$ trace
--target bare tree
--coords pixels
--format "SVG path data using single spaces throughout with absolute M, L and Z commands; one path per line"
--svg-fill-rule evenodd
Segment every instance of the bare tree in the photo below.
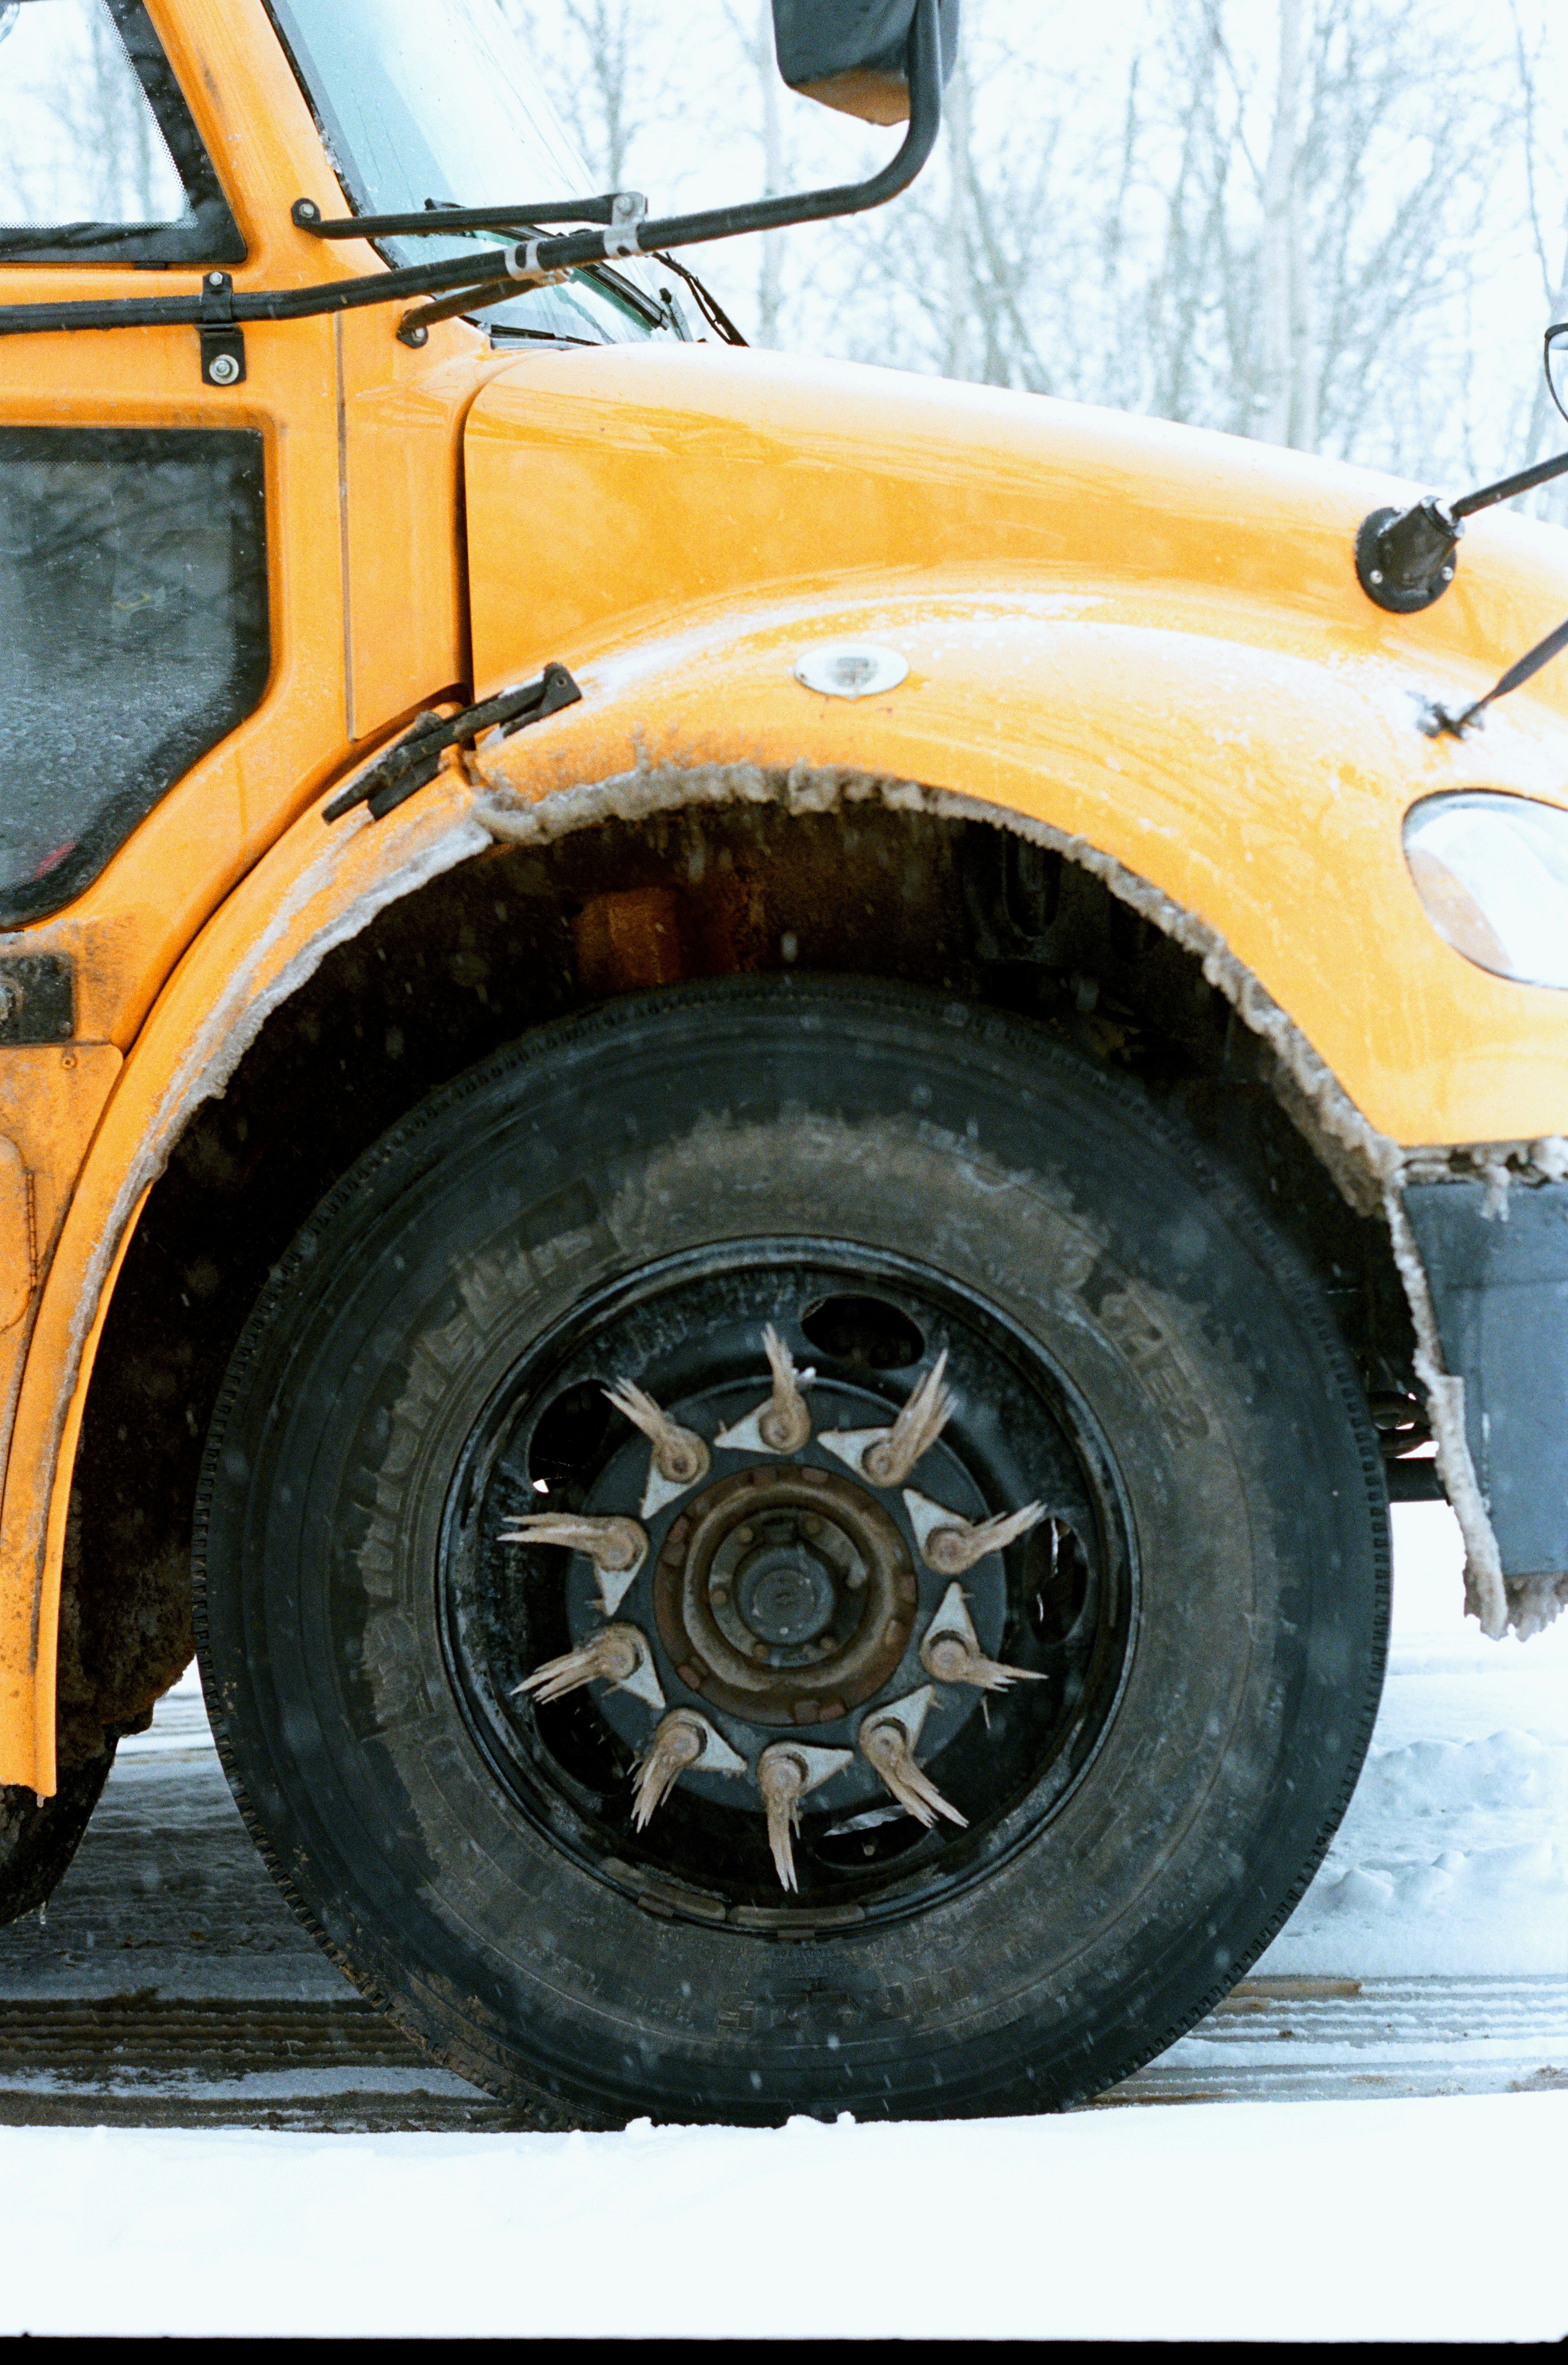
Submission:
M 1278 0 L 1278 56 L 1270 142 L 1261 194 L 1261 270 L 1262 369 L 1260 432 L 1271 441 L 1312 446 L 1316 441 L 1316 386 L 1309 321 L 1311 286 L 1304 237 L 1302 107 L 1306 76 L 1309 0 Z
M 1539 273 L 1544 327 L 1568 318 L 1568 149 L 1555 112 L 1541 103 L 1540 85 L 1547 41 L 1544 33 L 1529 41 L 1515 0 L 1509 0 L 1521 102 L 1526 195 L 1532 251 Z M 1535 368 L 1526 438 L 1526 461 L 1535 461 L 1551 444 L 1563 442 L 1563 431 L 1543 370 Z M 1568 493 L 1560 483 L 1542 488 L 1532 499 L 1537 513 L 1568 523 Z
M 640 134 L 669 113 L 670 87 L 666 48 L 657 17 L 638 0 L 510 0 L 502 4 L 529 41 L 544 82 L 600 188 L 622 186 L 630 151 Z
M 1128 35 L 1063 43 L 1031 0 L 967 0 L 964 57 L 949 90 L 939 154 L 907 195 L 881 212 L 697 256 L 759 339 L 1131 408 L 1441 476 L 1468 468 L 1473 443 L 1490 465 L 1529 409 L 1515 363 L 1492 352 L 1497 273 L 1520 269 L 1529 234 L 1519 159 L 1524 99 L 1506 24 L 1450 0 L 1149 0 Z M 763 0 L 683 0 L 678 84 L 665 71 L 667 19 L 631 0 L 505 0 L 554 30 L 538 48 L 599 171 L 618 181 L 634 145 L 666 201 L 708 168 L 719 138 L 742 185 L 773 190 L 839 164 L 852 131 L 783 95 Z M 1538 233 L 1568 245 L 1568 167 L 1537 107 Z

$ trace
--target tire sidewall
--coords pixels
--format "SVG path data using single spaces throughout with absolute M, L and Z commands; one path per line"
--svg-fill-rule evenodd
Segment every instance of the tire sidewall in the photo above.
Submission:
M 347 1175 L 295 1243 L 236 1349 L 209 1445 L 196 1538 L 204 1673 L 243 1801 L 306 1915 L 357 1978 L 465 2075 L 611 2123 L 631 2113 L 761 2119 L 829 2106 L 900 2114 L 1062 2104 L 1130 2071 L 1235 1983 L 1304 1889 L 1350 1792 L 1375 1707 L 1386 1618 L 1386 1534 L 1375 1451 L 1353 1373 L 1305 1269 L 1238 1192 L 1145 1096 L 1027 1024 L 901 990 L 795 982 L 697 988 L 593 1014 L 529 1037 L 431 1099 Z M 1136 1553 L 1137 1614 L 1120 1695 L 1092 1763 L 1045 1824 L 1011 1847 L 1004 1828 L 988 1877 L 912 1920 L 798 1945 L 655 1915 L 553 1845 L 508 1797 L 457 1706 L 433 1579 L 463 1442 L 509 1368 L 588 1290 L 704 1242 L 801 1232 L 934 1263 L 1028 1331 L 1068 1378 L 1110 1452 Z

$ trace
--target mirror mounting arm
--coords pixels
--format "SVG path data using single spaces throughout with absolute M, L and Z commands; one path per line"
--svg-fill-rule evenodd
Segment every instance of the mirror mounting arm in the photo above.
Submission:
M 510 248 L 490 248 L 478 254 L 307 286 L 233 294 L 232 323 L 306 318 L 469 289 L 489 291 L 504 278 L 530 283 L 630 254 L 647 253 L 863 211 L 887 202 L 911 183 L 929 158 L 940 128 L 943 74 L 937 0 L 917 0 L 908 48 L 909 125 L 900 150 L 878 173 L 863 182 L 650 221 L 642 210 L 644 200 L 633 191 L 532 209 L 536 220 L 598 213 L 607 227 L 554 237 L 530 236 Z M 182 296 L 0 305 L 0 336 L 205 324 L 204 298 Z M 448 234 L 466 226 L 459 209 L 439 208 L 414 217 L 352 217 L 348 222 L 323 221 L 312 200 L 300 199 L 292 209 L 295 227 L 323 238 L 373 236 L 390 220 L 399 223 L 398 234 Z M 420 342 L 420 315 L 415 310 L 398 324 L 404 342 Z M 524 229 L 512 208 L 487 208 L 500 227 Z
M 910 110 L 907 133 L 896 154 L 875 174 L 864 182 L 650 220 L 640 195 L 623 192 L 595 202 L 610 207 L 610 229 L 530 239 L 512 251 L 514 275 L 566 273 L 627 255 L 648 253 L 864 211 L 889 201 L 914 179 L 932 152 L 940 128 L 943 76 L 937 0 L 918 0 L 909 36 L 907 75 Z M 422 331 L 454 308 L 450 304 L 417 308 L 404 315 L 397 332 L 404 342 L 422 342 Z M 449 213 L 414 220 L 418 228 L 437 233 L 461 225 L 463 217 Z M 318 235 L 352 235 L 345 225 L 302 222 L 297 205 L 294 219 Z M 359 235 L 375 234 L 375 219 L 353 225 Z
M 1361 522 L 1355 543 L 1355 565 L 1361 586 L 1376 605 L 1394 613 L 1416 612 L 1434 603 L 1447 589 L 1456 571 L 1458 544 L 1466 517 L 1526 492 L 1568 471 L 1568 453 L 1562 453 L 1497 482 L 1447 502 L 1429 495 L 1402 512 L 1387 506 L 1372 511 Z

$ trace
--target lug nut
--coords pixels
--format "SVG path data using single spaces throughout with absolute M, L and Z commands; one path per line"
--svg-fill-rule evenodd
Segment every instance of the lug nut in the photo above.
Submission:
M 536 1696 L 541 1703 L 550 1703 L 595 1680 L 606 1681 L 612 1688 L 631 1690 L 660 1709 L 665 1703 L 647 1642 L 640 1631 L 628 1625 L 611 1624 L 601 1629 L 583 1644 L 563 1655 L 545 1662 L 514 1689 L 514 1696 Z
M 633 1821 L 640 1832 L 683 1773 L 697 1765 L 704 1771 L 731 1775 L 745 1772 L 745 1762 L 704 1717 L 688 1709 L 676 1709 L 663 1719 L 633 1772 L 635 1793 Z
M 650 1440 L 654 1468 L 666 1483 L 681 1487 L 694 1485 L 704 1476 L 710 1465 L 709 1449 L 701 1437 L 675 1421 L 645 1390 L 623 1378 L 604 1392 L 611 1405 L 638 1428 Z
M 1016 1680 L 1045 1681 L 1044 1673 L 993 1661 L 982 1653 L 961 1586 L 955 1581 L 947 1589 L 922 1642 L 919 1654 L 924 1670 L 944 1683 L 965 1684 L 988 1691 L 1006 1689 Z
M 902 1485 L 924 1452 L 934 1443 L 957 1407 L 957 1398 L 943 1382 L 948 1354 L 944 1350 L 928 1373 L 915 1386 L 892 1426 L 880 1440 L 868 1444 L 861 1456 L 861 1472 L 876 1485 L 886 1487 Z
M 794 1453 L 809 1441 L 812 1432 L 810 1414 L 801 1391 L 816 1375 L 812 1370 L 798 1373 L 790 1351 L 771 1323 L 763 1330 L 763 1343 L 772 1374 L 772 1393 L 767 1406 L 759 1408 L 757 1418 L 758 1432 L 765 1446 L 781 1454 Z
M 923 1539 L 923 1555 L 928 1566 L 938 1574 L 956 1578 L 988 1555 L 1004 1550 L 1006 1546 L 1036 1527 L 1046 1516 L 1044 1505 L 1036 1501 L 1010 1515 L 1000 1515 L 976 1524 L 953 1516 L 948 1523 L 933 1527 Z
M 877 1720 L 867 1720 L 858 1737 L 860 1751 L 877 1771 L 889 1793 L 919 1822 L 929 1830 L 939 1815 L 960 1827 L 967 1827 L 967 1818 L 943 1796 L 914 1759 L 911 1740 L 895 1716 L 888 1715 Z

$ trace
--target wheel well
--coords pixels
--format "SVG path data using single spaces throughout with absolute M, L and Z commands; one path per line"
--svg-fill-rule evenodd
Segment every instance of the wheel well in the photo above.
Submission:
M 699 807 L 585 829 L 547 846 L 497 846 L 385 910 L 272 1015 L 220 1096 L 198 1107 L 141 1213 L 106 1318 L 84 1415 L 63 1571 L 60 1665 L 61 1764 L 74 1765 L 101 1751 L 105 1732 L 137 1729 L 190 1657 L 189 1542 L 200 1456 L 224 1366 L 269 1271 L 319 1198 L 358 1155 L 427 1093 L 524 1030 L 618 992 L 655 989 L 691 978 L 790 969 L 902 980 L 1036 1017 L 1182 1109 L 1208 1151 L 1237 1171 L 1312 1261 L 1372 1396 L 1413 1397 L 1409 1318 L 1383 1222 L 1349 1204 L 1292 1114 L 1301 1107 L 1271 1049 L 1205 979 L 1201 961 L 1072 860 L 985 824 L 866 801 L 827 813 L 791 813 L 776 805 Z

